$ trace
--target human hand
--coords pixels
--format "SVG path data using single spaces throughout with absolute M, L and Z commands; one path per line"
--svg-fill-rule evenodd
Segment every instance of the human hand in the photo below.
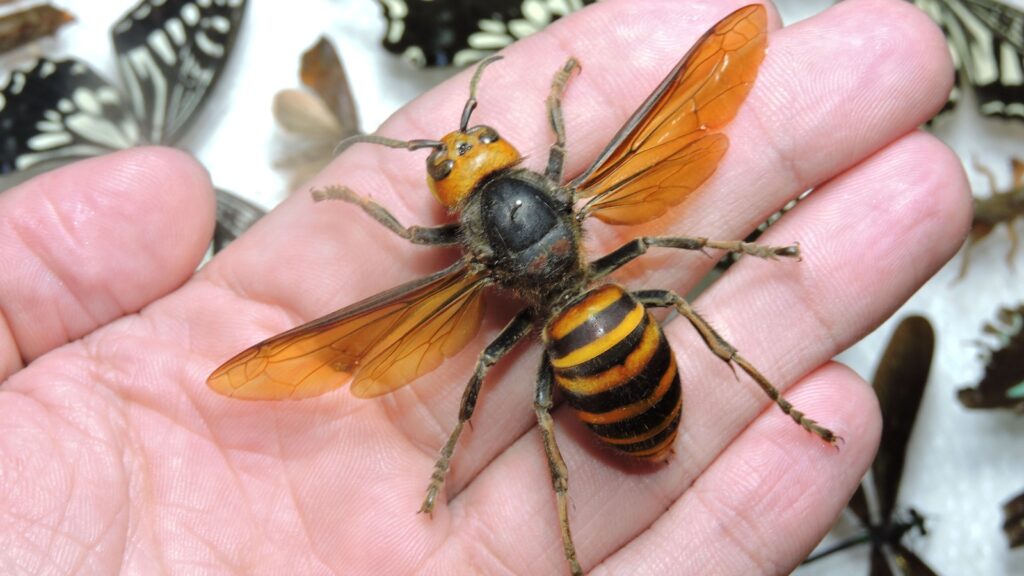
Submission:
M 5 321 L 0 398 L 0 572 L 187 573 L 566 573 L 548 470 L 531 405 L 539 347 L 523 346 L 490 372 L 472 423 L 464 432 L 434 518 L 416 515 L 439 447 L 448 436 L 476 354 L 515 308 L 494 298 L 483 331 L 462 353 L 416 383 L 376 400 L 359 400 L 342 391 L 299 402 L 245 402 L 215 395 L 203 382 L 210 371 L 237 351 L 265 337 L 445 265 L 452 252 L 408 245 L 347 204 L 314 204 L 306 194 L 296 194 L 190 279 L 213 229 L 213 196 L 203 171 L 178 152 L 145 148 L 82 162 L 39 177 L 0 197 L 0 257 L 5 263 L 0 296 Z M 555 410 L 560 447 L 568 465 L 573 530 L 581 563 L 595 573 L 784 573 L 792 569 L 823 536 L 855 488 L 878 446 L 879 415 L 869 386 L 830 359 L 876 326 L 955 252 L 969 225 L 969 195 L 957 158 L 933 138 L 914 129 L 944 102 L 952 76 L 943 38 L 925 17 L 901 1 L 849 0 L 821 15 L 772 35 L 756 85 L 727 133 L 733 144 L 715 176 L 688 205 L 644 227 L 608 227 L 588 222 L 590 255 L 596 258 L 638 234 L 655 232 L 739 238 L 778 207 L 812 185 L 816 191 L 763 236 L 771 244 L 801 243 L 804 261 L 776 263 L 744 258 L 695 303 L 705 317 L 802 410 L 846 439 L 836 452 L 780 413 L 745 375 L 736 380 L 684 321 L 665 326 L 678 358 L 684 393 L 683 418 L 675 456 L 664 466 L 638 465 L 604 451 L 566 409 Z M 610 1 L 601 3 L 508 50 L 482 81 L 475 120 L 495 126 L 539 169 L 551 140 L 543 105 L 552 75 L 571 53 L 581 59 L 584 71 L 572 80 L 563 103 L 569 141 L 568 175 L 580 172 L 698 36 L 742 2 Z M 423 155 L 359 145 L 335 161 L 313 184 L 344 184 L 386 205 L 404 224 L 432 224 L 444 219 L 423 183 Z M 379 131 L 403 138 L 435 138 L 456 126 L 469 82 L 465 73 L 412 103 Z M 615 276 L 630 287 L 688 290 L 712 261 L 674 251 L 653 251 Z

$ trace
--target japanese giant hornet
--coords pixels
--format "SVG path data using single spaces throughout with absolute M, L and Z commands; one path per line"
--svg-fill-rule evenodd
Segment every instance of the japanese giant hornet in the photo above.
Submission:
M 694 237 L 641 237 L 596 260 L 587 261 L 581 245 L 581 223 L 591 216 L 613 225 L 646 223 L 682 201 L 712 175 L 729 144 L 719 129 L 732 119 L 753 84 L 766 47 L 766 10 L 753 4 L 731 13 L 704 35 L 632 117 L 589 169 L 563 185 L 566 143 L 560 99 L 578 63 L 570 58 L 553 79 L 546 107 L 555 138 L 544 173 L 520 167 L 521 157 L 514 147 L 489 126 L 469 124 L 483 70 L 498 58 L 485 59 L 476 69 L 458 129 L 439 140 L 398 140 L 372 135 L 350 137 L 342 146 L 363 142 L 410 150 L 431 149 L 426 161 L 429 189 L 459 221 L 436 227 L 403 227 L 384 207 L 341 186 L 314 190 L 314 198 L 351 202 L 394 233 L 416 244 L 462 246 L 462 257 L 447 269 L 395 288 L 264 341 L 232 358 L 209 377 L 208 384 L 219 393 L 242 399 L 296 399 L 319 395 L 351 381 L 351 393 L 366 398 L 391 392 L 430 371 L 469 343 L 481 324 L 484 288 L 493 285 L 516 296 L 525 306 L 481 353 L 463 395 L 457 423 L 440 452 L 420 512 L 432 512 L 462 429 L 472 415 L 486 372 L 531 331 L 540 328 L 544 350 L 533 401 L 555 489 L 565 555 L 574 574 L 582 574 L 571 537 L 568 519 L 567 470 L 556 443 L 551 411 L 556 383 L 579 418 L 609 447 L 636 458 L 663 462 L 671 452 L 681 415 L 681 386 L 673 353 L 649 307 L 673 307 L 692 324 L 715 355 L 747 373 L 795 422 L 833 444 L 838 437 L 791 406 L 775 387 L 710 326 L 682 297 L 669 290 L 631 291 L 606 279 L 609 274 L 656 246 L 689 250 L 717 249 L 771 259 L 799 256 L 797 245 L 778 247 Z

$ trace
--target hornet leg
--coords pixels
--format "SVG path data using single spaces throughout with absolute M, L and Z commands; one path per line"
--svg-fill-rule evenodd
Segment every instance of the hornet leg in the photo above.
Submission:
M 460 242 L 460 227 L 456 224 L 450 224 L 434 227 L 426 227 L 416 226 L 404 227 L 387 209 L 370 199 L 357 194 L 347 187 L 341 186 L 328 186 L 323 188 L 313 190 L 312 195 L 315 201 L 338 200 L 358 206 L 368 215 L 397 235 L 415 244 L 430 245 L 452 245 Z
M 580 68 L 578 62 L 575 58 L 570 58 L 555 76 L 552 82 L 551 91 L 547 100 L 547 107 L 550 123 L 555 136 L 555 143 L 551 146 L 545 176 L 556 184 L 561 184 L 566 153 L 566 138 L 561 106 L 561 99 L 569 79 L 574 71 Z
M 531 331 L 533 320 L 532 314 L 528 310 L 524 310 L 515 316 L 496 338 L 487 346 L 478 359 L 474 372 L 465 389 L 461 402 L 458 422 L 452 431 L 435 464 L 426 496 L 419 512 L 431 514 L 436 503 L 436 499 L 449 468 L 451 458 L 464 425 L 472 416 L 482 383 L 489 369 L 514 346 L 517 342 Z
M 799 425 L 831 444 L 836 445 L 840 438 L 830 430 L 820 425 L 792 406 L 768 380 L 751 364 L 744 358 L 738 354 L 737 350 L 717 333 L 704 318 L 699 315 L 686 300 L 674 292 L 665 290 L 646 290 L 633 293 L 640 302 L 649 307 L 673 307 L 691 323 L 714 354 L 731 366 L 733 362 L 759 384 L 762 389 L 779 407 L 784 413 L 788 415 Z
M 773 260 L 780 257 L 791 258 L 800 258 L 799 244 L 784 246 L 772 246 L 741 241 L 727 241 L 713 240 L 703 237 L 640 237 L 631 241 L 612 252 L 590 263 L 590 281 L 600 279 L 647 252 L 648 248 L 653 246 L 678 249 L 702 251 L 706 248 L 718 249 Z
M 543 440 L 557 502 L 559 520 L 565 556 L 570 566 L 571 572 L 574 576 L 582 576 L 583 572 L 577 559 L 569 525 L 568 508 L 568 471 L 556 442 L 554 426 L 550 411 L 553 405 L 553 375 L 546 353 L 540 367 L 534 405 Z

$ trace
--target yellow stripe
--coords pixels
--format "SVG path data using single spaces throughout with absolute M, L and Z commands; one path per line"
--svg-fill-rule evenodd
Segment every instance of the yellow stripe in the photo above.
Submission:
M 576 411 L 577 418 L 586 423 L 602 425 L 612 424 L 640 415 L 654 406 L 662 399 L 669 389 L 676 374 L 674 355 L 670 358 L 670 365 L 663 375 L 657 387 L 650 396 L 630 404 L 605 412 L 597 413 L 581 411 Z M 632 443 L 638 440 L 627 439 L 622 443 Z M 610 443 L 616 443 L 609 440 Z
M 640 435 L 629 438 L 609 438 L 600 436 L 600 439 L 604 442 L 611 445 L 619 445 L 636 444 L 647 440 L 655 436 L 665 430 L 670 425 L 681 410 L 682 402 L 681 396 L 671 413 L 665 419 L 662 423 L 648 431 Z M 634 455 L 638 453 L 629 453 Z
M 578 395 L 593 395 L 610 389 L 627 382 L 641 373 L 657 351 L 660 339 L 660 330 L 656 322 L 652 319 L 648 324 L 641 339 L 634 350 L 627 357 L 624 363 L 592 376 L 575 378 L 564 377 L 555 370 L 555 377 L 558 384 L 571 393 Z
M 627 452 L 628 455 L 642 459 L 657 461 L 661 461 L 666 459 L 669 452 L 671 451 L 672 445 L 678 433 L 674 432 L 657 445 L 646 450 L 635 452 Z
M 549 325 L 547 332 L 550 340 L 559 340 L 574 329 L 581 325 L 591 317 L 603 310 L 618 300 L 623 294 L 622 289 L 615 285 L 609 284 L 594 290 L 581 301 L 570 308 Z
M 615 328 L 604 335 L 558 359 L 551 359 L 551 364 L 556 368 L 565 368 L 577 365 L 597 357 L 617 344 L 629 335 L 641 322 L 645 315 L 646 309 L 638 303 Z

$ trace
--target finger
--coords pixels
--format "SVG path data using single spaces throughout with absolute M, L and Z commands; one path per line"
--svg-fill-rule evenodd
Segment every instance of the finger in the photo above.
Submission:
M 213 224 L 213 199 L 208 174 L 189 156 L 169 149 L 139 148 L 79 162 L 43 174 L 6 192 L 0 199 L 0 269 L 0 309 L 4 318 L 0 333 L 0 374 L 4 379 L 27 362 L 114 319 L 137 310 L 183 283 L 199 263 L 211 236 Z
M 870 388 L 856 374 L 840 365 L 830 364 L 808 376 L 792 389 L 791 399 L 811 409 L 826 409 L 826 403 L 833 402 L 840 420 L 847 424 L 851 441 L 837 453 L 830 449 L 798 450 L 793 448 L 803 443 L 803 430 L 769 412 L 761 414 L 646 531 L 594 569 L 592 573 L 664 574 L 667 565 L 674 574 L 705 574 L 713 565 L 715 574 L 790 573 L 820 540 L 851 497 L 872 460 L 880 433 L 880 418 L 876 399 Z
M 718 331 L 782 390 L 874 328 L 955 252 L 967 230 L 970 198 L 964 176 L 951 151 L 930 136 L 915 132 L 823 187 L 778 222 L 769 235 L 800 237 L 808 246 L 802 263 L 786 265 L 743 259 L 697 303 Z M 765 410 L 769 401 L 743 373 L 738 379 L 711 355 L 687 323 L 678 320 L 665 328 L 676 353 L 684 392 L 684 414 L 674 460 L 660 470 L 633 466 L 598 450 L 568 412 L 557 414 L 562 451 L 568 464 L 578 550 L 585 565 L 592 565 L 640 534 L 709 466 L 755 416 Z M 484 537 L 499 562 L 530 573 L 561 561 L 553 499 L 537 433 L 530 432 L 490 464 L 450 504 L 453 527 L 472 507 L 493 512 L 484 526 L 469 524 L 466 529 L 482 533 L 463 535 L 461 539 Z M 858 437 L 856 423 L 849 421 L 840 389 L 830 387 L 822 399 L 796 406 L 846 439 L 841 450 L 872 451 L 871 438 Z M 514 531 L 514 524 L 534 515 L 546 516 L 549 533 Z M 809 434 L 801 433 L 791 450 L 835 452 Z M 777 409 L 768 407 L 767 416 L 801 430 Z M 629 512 L 614 523 L 606 522 L 613 502 L 616 510 Z M 523 556 L 523 550 L 537 551 L 539 557 Z

